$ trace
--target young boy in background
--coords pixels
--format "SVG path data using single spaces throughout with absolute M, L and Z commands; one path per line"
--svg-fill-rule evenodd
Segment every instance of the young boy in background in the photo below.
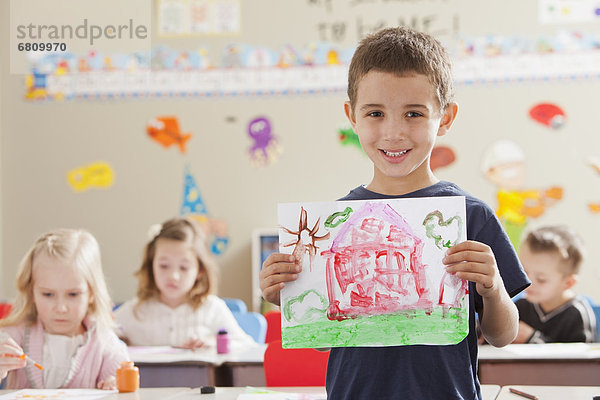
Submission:
M 449 249 L 443 261 L 448 272 L 469 281 L 469 332 L 466 338 L 456 345 L 423 345 L 380 347 L 348 347 L 332 348 L 329 358 L 326 383 L 328 399 L 481 399 L 477 370 L 477 340 L 475 328 L 475 310 L 480 314 L 482 331 L 488 342 L 496 346 L 503 346 L 513 341 L 517 333 L 518 317 L 516 307 L 510 298 L 529 285 L 516 254 L 492 209 L 450 182 L 440 181 L 433 175 L 430 166 L 430 157 L 437 136 L 443 136 L 450 130 L 459 108 L 453 101 L 453 86 L 449 56 L 441 44 L 428 35 L 403 28 L 388 28 L 366 37 L 356 49 L 349 68 L 348 89 L 349 100 L 343 106 L 364 150 L 374 165 L 373 179 L 368 185 L 355 188 L 341 200 L 360 200 L 444 196 L 466 196 L 467 240 Z M 260 284 L 263 296 L 269 302 L 280 304 L 280 291 L 286 283 L 297 279 L 300 268 L 289 254 L 273 253 L 265 260 L 260 275 Z
M 528 234 L 520 247 L 519 256 L 526 272 L 533 284 L 526 290 L 526 297 L 518 300 L 516 304 L 519 311 L 519 330 L 515 343 L 580 342 L 597 342 L 597 335 L 595 315 L 588 301 L 580 296 L 576 296 L 572 289 L 577 281 L 577 275 L 583 258 L 584 248 L 581 240 L 575 232 L 564 226 L 548 226 L 536 229 Z

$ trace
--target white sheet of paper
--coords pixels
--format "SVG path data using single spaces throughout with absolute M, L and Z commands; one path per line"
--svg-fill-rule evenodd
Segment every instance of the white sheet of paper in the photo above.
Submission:
M 294 254 L 303 268 L 297 280 L 286 285 L 281 293 L 282 323 L 283 347 L 386 346 L 420 344 L 451 344 L 462 340 L 468 331 L 468 299 L 466 282 L 446 273 L 442 260 L 448 248 L 466 239 L 465 197 L 453 197 L 414 198 L 381 200 L 278 204 L 278 212 L 280 231 L 280 252 Z

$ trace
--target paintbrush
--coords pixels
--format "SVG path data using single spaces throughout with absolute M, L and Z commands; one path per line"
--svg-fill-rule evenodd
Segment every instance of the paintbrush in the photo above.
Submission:
M 38 363 L 25 354 L 19 355 L 7 353 L 1 355 L 4 357 L 8 357 L 17 358 L 24 360 L 25 360 L 31 363 L 36 367 L 41 370 L 43 370 L 43 366 Z

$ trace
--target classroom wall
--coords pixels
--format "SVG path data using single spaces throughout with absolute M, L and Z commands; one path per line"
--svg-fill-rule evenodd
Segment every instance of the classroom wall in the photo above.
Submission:
M 4 132 L 3 125 L 4 118 L 3 117 L 3 97 L 4 96 L 0 95 L 0 176 L 2 176 L 2 133 Z M 3 239 L 2 241 L 3 235 L 1 227 L 2 225 L 2 186 L 0 181 L 0 254 L 3 254 L 2 247 Z M 4 291 L 4 280 L 3 274 L 4 268 L 0 267 L 0 282 L 3 284 L 0 284 L 0 301 L 5 298 Z M 0 63 L 0 93 L 3 93 L 3 81 L 2 77 L 4 76 L 4 65 Z M 0 44 L 0 54 L 5 54 L 4 49 L 5 45 L 3 40 Z
M 251 305 L 251 232 L 256 228 L 277 226 L 276 206 L 280 202 L 321 201 L 338 199 L 356 186 L 368 183 L 373 169 L 368 159 L 357 148 L 339 145 L 337 129 L 346 122 L 343 111 L 344 93 L 303 95 L 249 96 L 181 99 L 101 100 L 71 100 L 34 103 L 24 100 L 24 76 L 8 74 L 8 1 L 0 2 L 2 28 L 0 144 L 1 270 L 0 295 L 8 299 L 15 294 L 13 280 L 19 260 L 40 233 L 59 226 L 82 227 L 91 231 L 100 241 L 106 277 L 116 303 L 134 296 L 137 284 L 132 275 L 139 266 L 149 227 L 179 213 L 182 196 L 184 168 L 188 163 L 212 217 L 228 222 L 230 244 L 225 252 L 215 258 L 220 266 L 218 294 L 227 297 L 239 297 Z M 521 144 L 527 158 L 527 184 L 533 187 L 562 186 L 565 192 L 564 199 L 529 226 L 567 222 L 583 235 L 589 251 L 576 291 L 590 295 L 600 302 L 600 265 L 600 215 L 588 212 L 585 201 L 600 200 L 600 177 L 584 162 L 593 150 L 599 156 L 600 142 L 593 122 L 598 109 L 595 99 L 586 94 L 600 91 L 600 80 L 592 79 L 457 85 L 459 117 L 451 133 L 438 142 L 453 148 L 458 156 L 453 164 L 437 171 L 438 178 L 453 181 L 495 207 L 495 189 L 479 172 L 480 156 L 494 140 L 508 138 Z M 450 41 L 456 35 L 537 35 L 554 33 L 559 27 L 538 25 L 536 3 L 513 0 L 502 2 L 430 1 L 299 1 L 256 0 L 243 2 L 242 34 L 236 37 L 156 38 L 152 42 L 186 50 L 207 44 L 215 53 L 231 42 L 279 47 L 289 42 L 298 46 L 330 38 L 326 27 L 337 21 L 346 22 L 346 36 L 337 44 L 349 47 L 358 41 L 359 24 L 396 24 L 396 15 L 423 27 L 425 16 L 438 24 L 440 40 Z M 282 147 L 282 155 L 269 167 L 252 167 L 246 154 L 251 143 L 246 132 L 249 121 L 259 116 L 267 116 Z M 65 180 L 67 171 L 99 160 L 110 162 L 115 172 L 115 183 L 108 189 L 74 193 Z M 177 115 L 183 131 L 194 134 L 184 156 L 175 148 L 164 149 L 148 138 L 144 128 L 150 119 L 166 115 Z M 568 124 L 556 132 L 531 121 L 526 112 L 533 104 L 543 101 L 558 102 L 568 113 Z M 561 28 L 599 32 L 598 24 L 580 24 Z

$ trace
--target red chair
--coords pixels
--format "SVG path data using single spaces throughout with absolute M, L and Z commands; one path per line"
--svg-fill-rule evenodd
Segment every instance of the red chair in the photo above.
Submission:
M 12 309 L 12 304 L 8 303 L 0 303 L 0 319 L 4 318 L 9 315 Z
M 283 349 L 281 340 L 277 340 L 268 343 L 264 358 L 264 366 L 266 385 L 271 387 L 276 386 L 325 386 L 326 377 L 326 373 L 329 351 L 320 351 L 313 349 Z
M 267 343 L 278 340 L 281 341 L 282 337 L 281 336 L 281 312 L 277 310 L 273 310 L 264 314 L 267 324 L 267 329 L 265 341 Z

